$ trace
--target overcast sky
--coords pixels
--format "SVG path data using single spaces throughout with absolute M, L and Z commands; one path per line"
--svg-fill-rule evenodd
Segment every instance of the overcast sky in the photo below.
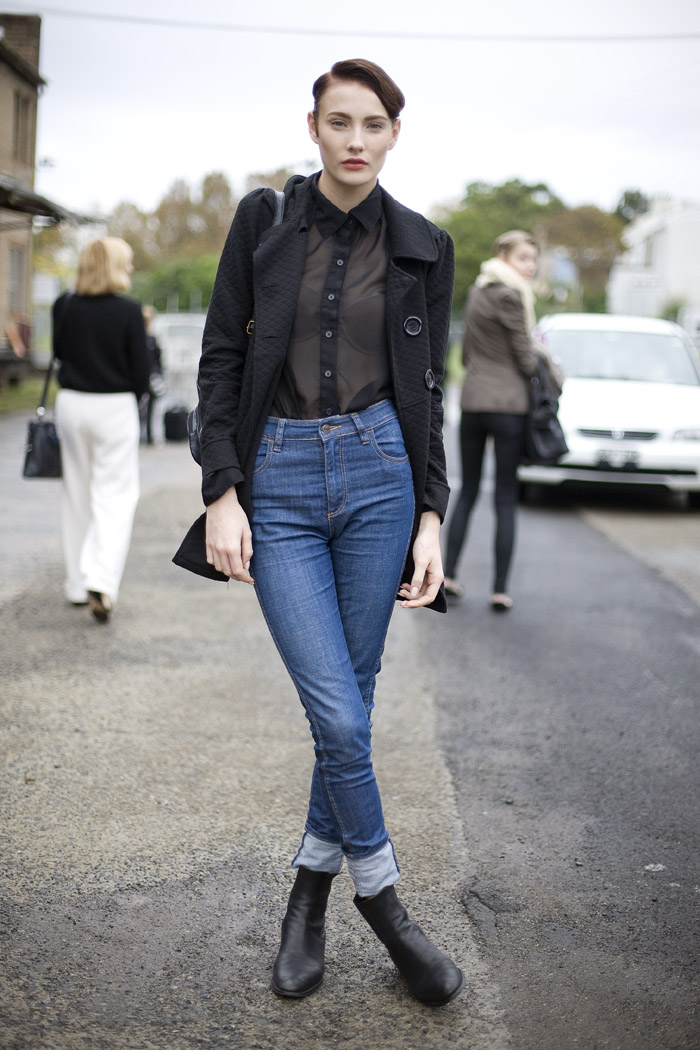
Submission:
M 241 194 L 247 173 L 316 164 L 317 155 L 305 129 L 313 79 L 340 58 L 363 56 L 382 64 L 407 95 L 401 137 L 382 174 L 382 184 L 406 205 L 428 213 L 436 204 L 460 199 L 469 181 L 501 182 L 511 177 L 546 183 L 570 205 L 591 202 L 610 210 L 626 187 L 700 201 L 700 5 L 694 0 L 592 0 L 576 5 L 554 0 L 502 0 L 477 4 L 454 0 L 353 0 L 349 4 L 270 0 L 261 5 L 225 0 L 55 0 L 45 4 L 0 2 L 5 12 L 42 14 L 41 72 L 48 83 L 39 105 L 38 158 L 52 163 L 38 168 L 36 190 L 77 211 L 107 211 L 126 198 L 150 210 L 178 176 L 196 184 L 209 171 L 224 171 Z M 474 34 L 505 36 L 594 36 L 653 35 L 652 41 L 533 42 L 468 40 Z M 202 28 L 73 17 L 78 13 L 220 24 Z M 297 32 L 226 31 L 222 24 L 301 30 Z M 677 33 L 685 39 L 660 39 Z

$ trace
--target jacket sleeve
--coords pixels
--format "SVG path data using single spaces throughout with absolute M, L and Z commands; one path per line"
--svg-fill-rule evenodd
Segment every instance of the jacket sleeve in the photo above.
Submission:
M 244 479 L 236 448 L 236 427 L 240 394 L 248 344 L 247 326 L 253 315 L 253 253 L 257 245 L 261 189 L 250 194 L 239 204 L 222 253 L 205 325 L 198 377 L 201 425 L 202 474 L 206 477 L 224 469 L 237 483 Z
M 429 453 L 423 510 L 430 509 L 435 510 L 443 522 L 446 514 L 449 497 L 443 436 L 443 402 L 441 385 L 445 371 L 445 363 L 449 337 L 454 278 L 454 247 L 451 237 L 443 230 L 439 230 L 439 259 L 429 267 L 426 284 L 426 300 L 430 337 L 431 368 L 436 381 L 431 393 Z
M 521 374 L 527 377 L 534 375 L 537 370 L 537 355 L 531 338 L 527 330 L 525 319 L 525 313 L 520 296 L 516 290 L 504 287 L 500 299 L 499 321 L 508 331 L 509 343 L 515 366 Z

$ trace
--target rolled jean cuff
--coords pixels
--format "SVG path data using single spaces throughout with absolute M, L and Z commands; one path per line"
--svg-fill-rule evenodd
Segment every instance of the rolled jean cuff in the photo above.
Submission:
M 305 830 L 300 848 L 292 863 L 292 867 L 296 868 L 302 866 L 310 870 L 324 872 L 330 874 L 337 874 L 341 871 L 344 855 L 342 849 L 338 844 L 329 843 L 314 836 L 309 832 Z
M 377 852 L 369 856 L 359 857 L 347 856 L 348 870 L 353 882 L 357 894 L 362 897 L 374 896 L 386 887 L 395 884 L 401 876 L 396 859 L 392 842 L 388 840 L 386 844 Z

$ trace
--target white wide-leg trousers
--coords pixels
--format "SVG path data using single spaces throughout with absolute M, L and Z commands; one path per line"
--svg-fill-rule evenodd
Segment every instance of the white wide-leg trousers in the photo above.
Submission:
M 85 602 L 88 590 L 98 591 L 116 602 L 130 544 L 134 515 L 139 495 L 139 417 L 136 397 L 131 393 L 95 394 L 63 389 L 58 392 L 55 413 L 61 444 L 63 475 L 63 537 L 66 568 L 65 593 L 69 601 Z

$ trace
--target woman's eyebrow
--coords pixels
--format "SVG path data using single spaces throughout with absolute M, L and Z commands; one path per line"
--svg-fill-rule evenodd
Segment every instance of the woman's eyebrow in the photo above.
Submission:
M 327 115 L 328 118 L 335 117 L 340 117 L 347 120 L 352 119 L 352 115 L 339 111 L 330 111 Z M 378 115 L 372 115 L 364 117 L 362 119 L 374 121 L 383 120 L 387 119 L 386 115 L 382 114 Z

